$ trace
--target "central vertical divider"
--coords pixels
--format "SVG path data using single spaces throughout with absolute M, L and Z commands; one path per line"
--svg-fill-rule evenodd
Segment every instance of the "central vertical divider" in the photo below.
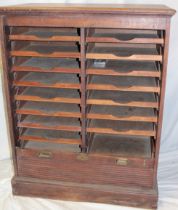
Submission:
M 85 153 L 86 151 L 87 153 L 87 147 L 86 130 L 86 54 L 85 49 L 86 51 L 86 30 L 85 28 L 81 28 L 80 31 L 80 51 L 81 55 L 80 59 L 81 71 L 81 111 L 82 115 L 81 119 L 82 125 L 81 132 L 82 136 L 82 140 L 81 151 Z

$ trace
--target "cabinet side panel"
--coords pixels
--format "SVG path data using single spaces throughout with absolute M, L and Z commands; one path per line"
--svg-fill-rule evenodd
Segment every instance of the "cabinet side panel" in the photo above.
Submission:
M 1 53 L 2 65 L 3 73 L 2 71 L 3 79 L 3 89 L 5 97 L 6 109 L 8 121 L 8 127 L 11 144 L 11 149 L 14 167 L 14 171 L 16 176 L 17 174 L 17 165 L 15 147 L 15 137 L 14 133 L 15 129 L 13 123 L 13 118 L 12 107 L 10 91 L 10 80 L 8 72 L 9 70 L 8 63 L 8 59 L 6 44 L 6 38 L 5 25 L 6 17 L 4 16 L 0 16 L 0 41 Z
M 166 28 L 164 36 L 165 43 L 164 46 L 163 65 L 162 69 L 161 82 L 161 89 L 159 105 L 158 125 L 157 129 L 156 142 L 155 158 L 154 171 L 154 182 L 156 185 L 157 179 L 157 173 L 158 163 L 160 147 L 161 136 L 162 124 L 163 118 L 164 100 L 165 96 L 166 80 L 167 71 L 168 57 L 169 40 L 170 34 L 170 18 L 167 18 Z

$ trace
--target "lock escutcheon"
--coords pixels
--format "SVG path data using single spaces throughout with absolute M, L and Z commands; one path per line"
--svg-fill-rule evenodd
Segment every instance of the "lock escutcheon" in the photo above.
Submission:
M 81 154 L 77 155 L 77 160 L 85 161 L 88 160 L 88 155 L 84 153 L 79 153 Z
M 41 151 L 38 153 L 38 157 L 41 158 L 51 159 L 53 155 L 52 152 L 48 151 Z

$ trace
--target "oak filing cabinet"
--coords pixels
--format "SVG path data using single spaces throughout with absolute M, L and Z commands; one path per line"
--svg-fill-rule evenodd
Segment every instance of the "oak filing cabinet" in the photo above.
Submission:
M 4 81 L 14 168 L 14 176 L 12 180 L 13 192 L 16 195 L 32 196 L 66 200 L 107 203 L 149 208 L 156 208 L 158 195 L 157 184 L 157 172 L 164 99 L 170 25 L 170 18 L 176 12 L 166 6 L 138 5 L 112 5 L 31 4 L 5 7 L 0 7 L 0 35 Z

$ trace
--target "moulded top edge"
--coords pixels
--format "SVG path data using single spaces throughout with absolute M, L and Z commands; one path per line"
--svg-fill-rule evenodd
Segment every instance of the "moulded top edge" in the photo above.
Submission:
M 23 14 L 27 15 L 33 13 L 46 13 L 51 14 L 60 12 L 65 13 L 75 13 L 79 14 L 88 13 L 97 13 L 102 14 L 100 13 L 108 14 L 106 13 L 113 14 L 132 14 L 137 15 L 135 14 L 156 15 L 165 15 L 170 16 L 174 15 L 176 11 L 164 5 L 156 5 L 134 4 L 71 4 L 65 3 L 67 4 L 52 3 L 46 4 L 48 3 L 36 3 L 34 4 L 27 4 L 8 6 L 4 7 L 0 7 L 0 14 Z

